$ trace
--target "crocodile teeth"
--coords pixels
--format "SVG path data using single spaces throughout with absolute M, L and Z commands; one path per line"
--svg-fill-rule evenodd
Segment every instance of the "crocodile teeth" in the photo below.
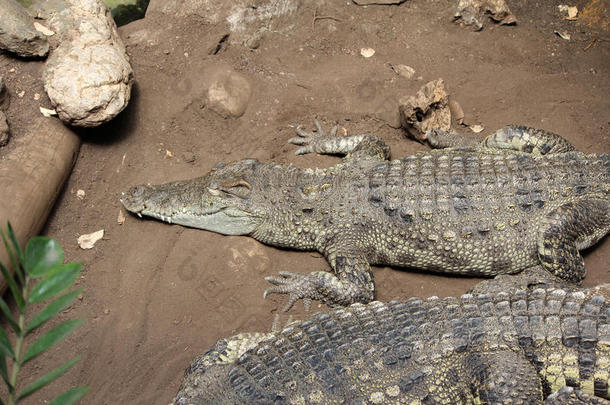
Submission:
M 141 219 L 142 217 L 141 213 L 137 213 L 137 214 Z

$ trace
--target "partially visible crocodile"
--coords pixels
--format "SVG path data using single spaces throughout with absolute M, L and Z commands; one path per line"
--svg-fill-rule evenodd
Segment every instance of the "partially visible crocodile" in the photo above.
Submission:
M 264 293 L 290 293 L 287 309 L 302 297 L 308 305 L 314 298 L 332 306 L 371 301 L 375 295 L 371 264 L 403 266 L 432 271 L 488 276 L 516 272 L 540 264 L 555 275 L 570 281 L 580 281 L 585 275 L 584 262 L 578 251 L 595 243 L 610 231 L 610 154 L 583 154 L 558 135 L 525 127 L 505 127 L 482 141 L 440 131 L 429 132 L 428 143 L 439 149 L 423 152 L 398 160 L 388 161 L 390 149 L 381 139 L 369 135 L 335 136 L 336 128 L 327 135 L 316 121 L 317 132 L 309 134 L 297 128 L 298 137 L 289 141 L 303 146 L 296 153 L 346 154 L 342 162 L 328 169 L 302 169 L 289 164 L 259 162 L 253 159 L 218 165 L 203 177 L 159 185 L 140 185 L 123 194 L 122 202 L 129 211 L 170 222 L 230 235 L 249 235 L 266 244 L 305 250 L 316 250 L 324 254 L 334 271 L 334 275 L 323 271 L 304 274 L 281 272 L 279 277 L 266 277 L 274 285 Z
M 307 321 L 294 323 L 278 333 L 243 334 L 218 341 L 214 347 L 193 361 L 186 372 L 174 404 L 453 404 L 583 404 L 610 404 L 610 283 L 591 289 L 548 287 L 490 294 L 467 294 L 457 298 L 431 297 L 424 301 L 414 298 L 401 302 L 358 304 L 313 315 Z

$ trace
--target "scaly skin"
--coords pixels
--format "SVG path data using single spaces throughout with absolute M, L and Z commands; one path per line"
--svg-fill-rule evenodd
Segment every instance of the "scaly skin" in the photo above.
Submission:
M 320 271 L 307 274 L 283 273 L 266 279 L 275 285 L 265 292 L 290 294 L 287 310 L 299 298 L 320 300 L 332 306 L 371 302 L 376 294 L 370 264 L 402 266 L 423 270 L 483 276 L 514 273 L 539 264 L 563 280 L 579 282 L 585 275 L 583 260 L 578 251 L 595 243 L 610 231 L 610 155 L 583 154 L 558 135 L 525 127 L 506 127 L 480 142 L 440 131 L 429 132 L 427 140 L 436 149 L 388 162 L 390 149 L 381 139 L 367 135 L 339 136 L 324 133 L 317 122 L 318 130 L 315 134 L 298 130 L 299 137 L 289 141 L 303 146 L 296 153 L 346 154 L 342 162 L 328 169 L 301 169 L 289 164 L 259 162 L 251 159 L 225 165 L 220 164 L 204 177 L 154 186 L 136 186 L 122 196 L 122 202 L 129 211 L 171 222 L 231 235 L 247 235 L 270 245 L 322 252 L 329 262 L 335 274 Z
M 315 314 L 306 321 L 294 323 L 280 332 L 264 334 L 243 334 L 218 341 L 214 347 L 193 361 L 186 373 L 173 404 L 461 404 L 534 404 L 544 402 L 550 404 L 609 404 L 610 340 L 610 283 L 591 289 L 549 287 L 479 295 L 466 294 L 459 298 L 430 298 L 424 301 L 415 298 L 402 302 L 360 304 Z

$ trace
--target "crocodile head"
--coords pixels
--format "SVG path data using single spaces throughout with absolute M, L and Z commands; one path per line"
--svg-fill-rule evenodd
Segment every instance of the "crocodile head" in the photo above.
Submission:
M 127 210 L 139 216 L 149 216 L 168 222 L 229 235 L 244 235 L 252 233 L 263 220 L 263 213 L 256 212 L 250 200 L 254 180 L 260 163 L 252 158 L 225 165 L 219 162 L 206 176 L 193 179 L 157 185 L 139 185 L 122 194 L 121 201 Z

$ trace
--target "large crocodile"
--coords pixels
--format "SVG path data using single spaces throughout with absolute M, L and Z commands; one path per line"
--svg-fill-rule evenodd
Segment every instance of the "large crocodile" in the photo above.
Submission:
M 174 405 L 211 404 L 533 404 L 610 404 L 610 283 L 591 289 L 563 289 L 555 286 L 486 294 L 469 294 L 456 298 L 412 299 L 387 303 L 354 304 L 348 307 L 315 314 L 305 321 L 293 323 L 280 332 L 243 334 L 218 341 L 214 347 L 193 361 L 187 370 L 175 400 Z
M 380 139 L 370 135 L 335 136 L 336 128 L 327 135 L 316 121 L 317 132 L 309 133 L 297 128 L 298 137 L 289 141 L 303 146 L 296 153 L 345 154 L 342 162 L 328 169 L 301 169 L 293 165 L 248 159 L 228 164 L 219 164 L 203 177 L 159 185 L 140 185 L 123 194 L 122 202 L 129 211 L 170 222 L 230 235 L 248 235 L 270 245 L 316 251 L 324 253 L 335 274 L 322 271 L 305 274 L 281 272 L 279 277 L 266 277 L 273 285 L 265 293 L 290 293 L 287 309 L 301 297 L 307 305 L 314 298 L 332 306 L 373 301 L 375 290 L 370 264 L 405 266 L 424 270 L 487 276 L 516 272 L 540 264 L 557 276 L 569 281 L 580 281 L 585 275 L 584 262 L 578 251 L 595 243 L 610 231 L 610 154 L 583 154 L 558 135 L 525 127 L 506 127 L 481 141 L 435 130 L 428 134 L 428 142 L 436 149 L 389 162 L 390 148 Z

